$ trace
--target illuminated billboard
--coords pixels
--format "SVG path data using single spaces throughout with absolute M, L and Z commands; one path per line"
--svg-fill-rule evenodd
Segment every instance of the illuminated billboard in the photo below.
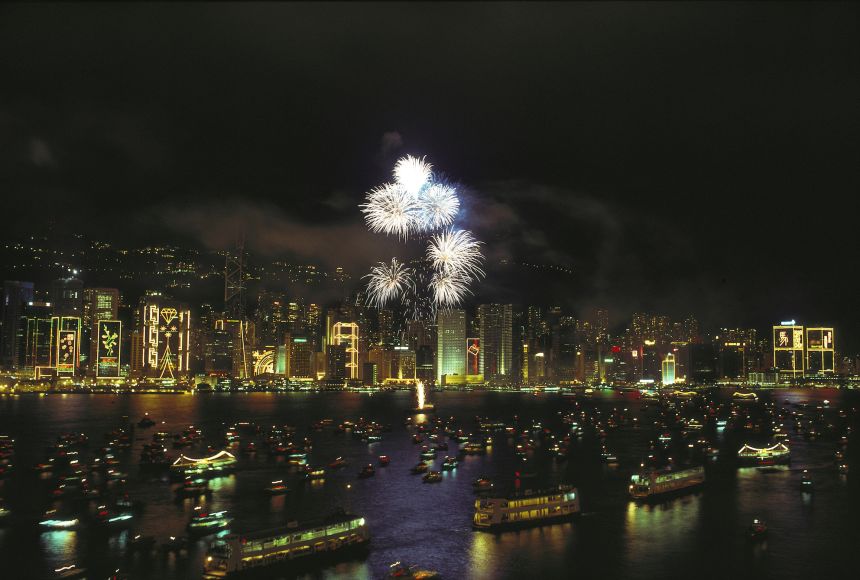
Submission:
M 57 375 L 74 375 L 78 368 L 80 360 L 80 337 L 81 319 L 77 317 L 57 316 L 51 318 L 51 338 L 52 350 L 51 365 L 56 371 Z
M 146 374 L 164 379 L 173 379 L 188 372 L 190 360 L 190 312 L 184 307 L 165 306 L 146 300 L 141 305 L 141 320 L 143 328 L 143 361 Z
M 476 375 L 481 374 L 480 366 L 481 358 L 480 338 L 467 338 L 466 342 L 467 364 L 466 375 Z
M 121 320 L 98 320 L 96 328 L 97 332 L 96 371 L 97 378 L 116 378 L 120 377 L 120 348 L 122 328 Z

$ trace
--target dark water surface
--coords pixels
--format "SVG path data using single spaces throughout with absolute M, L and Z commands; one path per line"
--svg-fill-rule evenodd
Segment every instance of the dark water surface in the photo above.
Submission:
M 206 443 L 222 444 L 226 424 L 246 420 L 263 426 L 294 424 L 299 441 L 314 421 L 327 417 L 339 421 L 364 417 L 393 425 L 380 443 L 368 444 L 329 429 L 309 433 L 315 443 L 307 461 L 323 466 L 342 454 L 350 465 L 315 484 L 303 482 L 284 462 L 259 451 L 254 457 L 242 456 L 238 472 L 212 480 L 213 496 L 198 501 L 209 509 L 228 509 L 235 518 L 233 529 L 253 530 L 320 516 L 340 506 L 368 518 L 373 546 L 366 560 L 342 563 L 303 577 L 312 578 L 382 578 L 391 562 L 403 559 L 439 571 L 444 578 L 818 578 L 855 577 L 860 546 L 857 474 L 841 477 L 833 467 L 834 441 L 809 441 L 793 436 L 791 470 L 766 474 L 752 468 L 710 469 L 705 490 L 648 507 L 627 501 L 627 483 L 654 433 L 633 394 L 601 393 L 593 403 L 601 408 L 628 408 L 643 420 L 640 428 L 625 427 L 609 433 L 607 443 L 622 461 L 615 469 L 596 461 L 585 440 L 566 464 L 542 459 L 539 476 L 544 483 L 571 482 L 579 487 L 584 515 L 573 522 L 499 534 L 474 532 L 471 527 L 474 499 L 471 482 L 483 474 L 501 482 L 510 481 L 516 460 L 511 443 L 500 433 L 486 456 L 469 456 L 439 484 L 427 485 L 407 470 L 419 460 L 404 420 L 415 401 L 409 391 L 379 394 L 335 393 L 164 395 L 28 395 L 0 397 L 0 433 L 15 437 L 17 472 L 0 485 L 0 493 L 14 513 L 0 532 L 0 578 L 46 578 L 54 568 L 73 562 L 94 572 L 88 578 L 102 578 L 117 567 L 133 578 L 200 578 L 206 540 L 198 541 L 187 556 L 125 556 L 126 542 L 136 533 L 155 536 L 159 541 L 184 534 L 195 500 L 176 501 L 169 481 L 143 477 L 138 470 L 139 451 L 157 429 L 175 433 L 192 424 L 202 429 Z M 60 433 L 83 432 L 90 436 L 90 452 L 102 445 L 103 435 L 116 427 L 124 414 L 134 423 L 146 412 L 163 423 L 152 429 L 135 429 L 133 450 L 119 454 L 130 477 L 127 488 L 132 497 L 146 502 L 144 511 L 129 530 L 100 535 L 85 530 L 40 533 L 35 524 L 48 506 L 53 481 L 31 470 Z M 456 416 L 466 430 L 472 430 L 476 414 L 507 420 L 514 416 L 543 419 L 550 427 L 560 426 L 557 412 L 571 410 L 573 399 L 557 394 L 475 392 L 433 393 L 440 417 Z M 774 402 L 829 399 L 832 406 L 858 403 L 857 393 L 835 390 L 773 392 Z M 764 518 L 771 528 L 767 542 L 750 546 L 743 533 L 754 516 Z M 359 468 L 383 454 L 391 456 L 391 465 L 368 479 L 356 479 Z M 292 487 L 288 495 L 271 498 L 261 491 L 270 481 L 284 478 Z M 815 494 L 801 495 L 799 471 L 809 467 L 816 484 Z M 184 452 L 203 455 L 202 448 Z M 440 452 L 435 469 L 446 453 Z

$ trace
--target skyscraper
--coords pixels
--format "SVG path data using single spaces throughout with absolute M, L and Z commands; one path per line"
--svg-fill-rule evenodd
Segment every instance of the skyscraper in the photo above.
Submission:
M 21 326 L 21 318 L 24 307 L 34 300 L 34 286 L 32 282 L 12 281 L 6 280 L 4 284 L 4 290 L 2 308 L 2 332 L 0 332 L 0 364 L 7 368 L 16 368 L 22 358 L 20 351 L 20 347 L 23 342 L 21 338 L 26 329 Z
M 98 332 L 96 327 L 99 320 L 117 320 L 120 297 L 119 289 L 113 288 L 87 288 L 83 290 L 82 336 L 83 352 L 88 353 L 88 365 L 91 372 L 96 372 L 96 361 L 99 342 Z
M 512 350 L 513 308 L 511 304 L 485 304 L 478 307 L 480 318 L 480 338 L 482 354 L 479 361 L 481 374 L 483 374 L 485 380 L 497 380 L 503 377 L 510 379 L 512 360 Z
M 466 314 L 464 310 L 458 309 L 453 309 L 448 311 L 442 311 L 437 314 L 437 384 L 442 384 L 444 375 L 457 375 L 464 378 L 466 371 Z
M 187 307 L 168 299 L 157 292 L 148 292 L 140 301 L 137 324 L 140 332 L 140 345 L 141 353 L 132 352 L 133 357 L 142 356 L 140 370 L 146 376 L 164 379 L 174 379 L 189 373 L 190 353 L 190 312 Z

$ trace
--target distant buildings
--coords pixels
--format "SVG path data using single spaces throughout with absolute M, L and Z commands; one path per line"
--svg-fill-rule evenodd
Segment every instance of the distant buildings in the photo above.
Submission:
M 445 311 L 440 311 L 437 316 L 437 384 L 446 384 L 446 382 L 457 381 L 464 382 L 466 373 L 466 311 L 461 309 L 452 309 Z

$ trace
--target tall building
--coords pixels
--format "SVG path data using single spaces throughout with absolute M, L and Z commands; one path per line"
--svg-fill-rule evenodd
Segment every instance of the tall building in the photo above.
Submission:
M 353 322 L 336 322 L 332 328 L 330 346 L 334 346 L 343 347 L 345 355 L 344 365 L 345 369 L 344 378 L 354 379 L 358 379 L 359 367 L 358 369 L 359 346 L 359 327 L 357 323 Z
M 774 367 L 780 370 L 780 375 L 793 378 L 804 375 L 805 364 L 804 349 L 805 342 L 803 325 L 796 325 L 795 321 L 791 320 L 773 326 L 773 353 Z
M 247 378 L 251 376 L 251 356 L 246 346 L 253 343 L 251 325 L 246 321 L 242 319 L 221 319 L 215 321 L 215 331 L 225 331 L 230 333 L 231 337 L 232 351 L 231 356 L 232 360 L 231 371 L 231 376 L 241 379 Z
M 26 329 L 21 326 L 21 317 L 25 306 L 34 301 L 34 286 L 33 282 L 12 281 L 6 280 L 4 284 L 2 311 L 0 339 L 0 364 L 7 368 L 16 368 L 23 357 L 20 348 L 23 342 L 22 337 Z
M 312 340 L 306 336 L 287 336 L 287 360 L 286 365 L 288 377 L 292 379 L 310 379 L 315 377 L 315 366 L 314 359 L 315 351 Z
M 133 352 L 131 356 L 141 356 L 140 372 L 145 376 L 162 379 L 176 379 L 189 373 L 190 355 L 190 334 L 191 322 L 190 309 L 156 292 L 149 292 L 140 300 L 137 323 L 140 334 L 140 353 Z
M 96 361 L 99 342 L 97 323 L 101 320 L 117 320 L 118 316 L 120 297 L 119 289 L 114 288 L 85 288 L 83 292 L 82 337 L 83 351 L 88 354 L 88 366 L 91 372 L 96 372 Z
M 466 314 L 464 310 L 458 309 L 453 309 L 446 311 L 442 311 L 437 314 L 437 370 L 436 374 L 437 384 L 443 384 L 443 377 L 455 375 L 465 378 L 466 370 Z
M 52 309 L 49 302 L 29 302 L 24 308 L 19 325 L 25 329 L 23 345 L 19 349 L 20 359 L 15 366 L 32 372 L 37 376 L 41 368 L 48 369 L 51 365 L 52 356 L 51 352 L 52 344 Z
M 661 381 L 663 385 L 673 385 L 675 382 L 675 358 L 673 354 L 669 353 L 665 357 L 662 362 L 661 369 Z
M 483 355 L 480 359 L 480 370 L 485 380 L 498 380 L 503 377 L 511 380 L 512 359 L 513 308 L 511 304 L 486 304 L 478 306 L 478 311 L 480 315 L 480 344 Z
M 75 277 L 54 280 L 51 285 L 50 296 L 50 301 L 54 309 L 54 314 L 61 316 L 69 316 L 81 318 L 83 315 L 83 305 L 84 301 L 83 282 Z
M 52 316 L 51 323 L 51 367 L 58 376 L 69 377 L 79 375 L 80 365 L 81 318 L 77 316 Z
M 834 328 L 814 327 L 806 327 L 806 368 L 807 372 L 815 374 L 831 374 L 835 372 L 835 353 Z

